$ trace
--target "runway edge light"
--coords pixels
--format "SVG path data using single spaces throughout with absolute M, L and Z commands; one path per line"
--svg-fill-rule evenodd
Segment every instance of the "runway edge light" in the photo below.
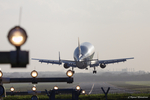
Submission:
M 85 94 L 85 90 L 82 90 L 82 94 Z
M 69 69 L 66 73 L 66 74 L 68 77 L 72 77 L 73 76 L 73 72 L 70 70 Z
M 31 75 L 34 79 L 35 78 L 38 76 L 38 72 L 35 70 L 34 69 L 31 73 Z
M 1 70 L 0 71 L 0 78 L 2 78 L 3 74 Z
M 15 88 L 13 87 L 11 87 L 10 90 L 12 92 L 14 92 Z
M 36 91 L 36 86 L 33 86 L 32 89 L 32 91 Z
M 58 90 L 58 86 L 54 86 L 53 90 L 54 88 L 54 90 Z
M 76 90 L 80 90 L 81 89 L 79 85 L 77 85 L 76 88 Z

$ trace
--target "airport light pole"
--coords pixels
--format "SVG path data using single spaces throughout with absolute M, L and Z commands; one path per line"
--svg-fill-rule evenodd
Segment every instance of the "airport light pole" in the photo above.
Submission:
M 5 97 L 5 88 L 3 87 L 2 78 L 3 74 L 1 70 L 0 72 L 0 100 L 3 100 L 3 97 Z
M 35 95 L 34 94 L 31 98 L 31 100 L 38 100 L 38 97 Z
M 66 77 L 62 77 L 58 78 L 59 77 L 55 78 L 2 78 L 2 83 L 5 83 L 3 84 L 8 83 L 27 83 L 32 82 L 33 84 L 37 84 L 39 82 L 63 82 L 72 83 L 73 82 L 73 78 Z
M 0 85 L 0 97 L 3 97 L 4 93 L 5 95 L 5 90 L 3 86 L 4 85 Z
M 26 42 L 27 38 L 28 37 L 26 32 L 23 28 L 19 26 L 16 26 L 10 30 L 7 37 L 9 42 L 14 46 L 16 47 L 16 51 L 0 51 L 0 64 L 11 64 L 11 68 L 26 68 L 26 65 L 29 64 L 29 51 L 23 51 L 21 50 L 21 46 Z

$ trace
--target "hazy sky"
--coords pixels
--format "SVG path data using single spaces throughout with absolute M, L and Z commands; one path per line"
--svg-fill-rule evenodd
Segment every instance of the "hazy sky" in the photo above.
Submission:
M 80 38 L 80 42 L 88 42 L 92 43 L 95 47 L 96 53 L 94 58 L 97 58 L 97 52 L 99 55 L 99 59 L 105 60 L 108 59 L 113 59 L 130 57 L 134 57 L 134 60 L 129 60 L 125 63 L 111 64 L 104 69 L 97 67 L 97 71 L 104 70 L 113 70 L 127 68 L 131 68 L 136 70 L 134 71 L 141 70 L 150 71 L 150 7 L 150 0 L 52 0 L 0 0 L 0 49 L 1 51 L 5 50 L 9 51 L 15 49 L 8 41 L 6 37 L 9 30 L 14 26 L 18 25 L 19 21 L 19 11 L 21 6 L 22 8 L 21 26 L 27 31 L 28 37 L 27 42 L 23 45 L 21 49 L 30 51 L 30 58 L 38 58 L 51 59 L 58 60 L 58 52 L 60 51 L 62 59 L 66 59 L 73 60 L 73 53 L 78 44 L 78 37 Z M 54 71 L 58 72 L 67 70 L 62 67 L 64 66 L 53 65 L 41 64 L 37 61 L 31 61 L 30 59 L 30 63 L 26 69 L 10 69 L 10 65 L 0 65 L 1 69 L 5 72 L 26 71 L 32 71 L 34 68 L 38 71 Z M 75 68 L 76 72 L 93 72 L 93 67 L 88 70 L 79 70 Z

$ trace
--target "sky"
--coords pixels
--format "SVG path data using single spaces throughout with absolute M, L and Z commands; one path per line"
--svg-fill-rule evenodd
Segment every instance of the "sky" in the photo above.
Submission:
M 132 69 L 136 71 L 143 70 L 149 73 L 150 69 L 150 38 L 150 1 L 148 0 L 0 0 L 0 51 L 8 51 L 15 50 L 15 47 L 8 42 L 7 35 L 9 30 L 15 26 L 19 24 L 19 18 L 20 6 L 22 9 L 20 26 L 24 28 L 28 34 L 28 38 L 26 43 L 20 48 L 23 50 L 28 50 L 30 54 L 29 61 L 29 65 L 27 65 L 27 68 L 21 69 L 12 69 L 9 64 L 1 64 L 0 67 L 3 72 L 27 72 L 31 71 L 35 69 L 38 71 L 44 71 L 65 72 L 69 69 L 63 69 L 63 65 L 42 64 L 37 61 L 30 60 L 32 58 L 36 58 L 56 60 L 59 58 L 58 53 L 60 50 L 61 59 L 73 60 L 73 53 L 75 49 L 78 45 L 78 36 L 80 39 L 80 43 L 85 42 L 89 42 L 94 45 L 95 49 L 95 54 L 94 58 L 97 58 L 98 54 L 100 60 L 114 59 L 123 58 L 134 57 L 134 59 L 123 63 L 113 64 L 107 65 L 105 69 L 102 69 L 99 67 L 96 68 L 98 72 L 102 71 L 113 70 L 120 70 L 125 68 Z M 75 72 L 92 73 L 93 68 L 89 68 L 89 70 L 82 70 L 75 68 Z

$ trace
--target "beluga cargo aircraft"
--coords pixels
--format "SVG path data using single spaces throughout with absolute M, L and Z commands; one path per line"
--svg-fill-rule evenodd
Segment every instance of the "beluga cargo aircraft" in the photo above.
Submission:
M 114 59 L 109 60 L 105 60 L 93 59 L 94 53 L 95 55 L 95 50 L 94 46 L 90 43 L 89 42 L 85 42 L 81 44 L 80 43 L 78 39 L 78 47 L 75 49 L 74 54 L 74 60 L 66 60 L 60 59 L 60 52 L 59 55 L 59 60 L 52 60 L 42 59 L 32 58 L 32 60 L 37 60 L 42 63 L 46 63 L 57 64 L 59 65 L 64 64 L 64 68 L 67 68 L 65 69 L 72 67 L 73 74 L 74 72 L 74 68 L 76 68 L 76 67 L 80 69 L 88 69 L 88 66 L 91 67 L 95 68 L 94 69 L 93 74 L 96 73 L 97 73 L 96 68 L 98 66 L 102 67 L 100 68 L 105 68 L 107 64 L 117 63 L 120 62 L 124 62 L 129 59 L 134 59 L 133 57 L 131 58 Z

